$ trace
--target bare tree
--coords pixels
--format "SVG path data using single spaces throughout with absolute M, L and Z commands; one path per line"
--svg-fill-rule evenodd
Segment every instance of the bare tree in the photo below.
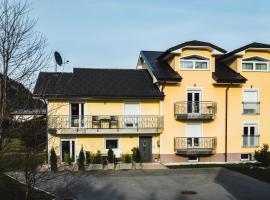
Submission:
M 45 49 L 47 42 L 46 38 L 40 33 L 35 30 L 37 20 L 29 18 L 30 7 L 27 1 L 22 3 L 18 0 L 2 0 L 0 3 L 0 150 L 1 150 L 4 138 L 3 123 L 8 117 L 9 111 L 7 105 L 7 89 L 9 80 L 13 80 L 26 85 L 33 83 L 34 77 L 40 70 L 44 68 L 48 59 L 48 56 L 46 56 Z

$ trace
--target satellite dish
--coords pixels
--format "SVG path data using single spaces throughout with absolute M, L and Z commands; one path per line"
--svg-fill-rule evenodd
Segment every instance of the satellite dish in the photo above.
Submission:
M 56 63 L 60 66 L 62 66 L 63 62 L 63 60 L 59 52 L 55 51 L 54 54 L 55 59 Z

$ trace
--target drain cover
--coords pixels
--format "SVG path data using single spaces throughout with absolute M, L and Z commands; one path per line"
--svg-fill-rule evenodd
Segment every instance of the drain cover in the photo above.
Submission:
M 193 195 L 198 193 L 195 191 L 182 191 L 181 194 L 188 195 Z

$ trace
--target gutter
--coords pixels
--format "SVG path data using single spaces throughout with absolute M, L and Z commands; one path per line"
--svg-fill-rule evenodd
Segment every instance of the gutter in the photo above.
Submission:
M 229 86 L 228 85 L 225 91 L 225 162 L 227 162 L 228 158 L 228 92 L 232 84 L 231 82 Z

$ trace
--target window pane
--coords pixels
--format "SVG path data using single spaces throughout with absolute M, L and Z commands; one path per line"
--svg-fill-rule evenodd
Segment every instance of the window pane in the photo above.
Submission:
M 208 67 L 207 66 L 207 62 L 203 61 L 196 61 L 195 64 L 195 69 L 207 69 Z
M 184 69 L 193 69 L 193 62 L 191 61 L 181 61 L 181 68 Z
M 68 160 L 70 156 L 70 142 L 68 141 L 61 141 L 62 156 L 62 162 L 68 162 Z
M 254 136 L 255 132 L 255 128 L 256 127 L 252 126 L 250 128 L 250 135 L 253 136 Z
M 248 127 L 244 127 L 244 131 L 243 129 L 244 133 L 242 134 L 247 135 L 248 135 Z
M 118 140 L 116 139 L 114 140 L 106 140 L 106 149 L 109 149 L 111 147 L 113 149 L 117 149 L 118 147 Z
M 265 63 L 256 63 L 255 67 L 257 71 L 258 70 L 263 70 L 261 71 L 267 70 L 267 64 Z
M 242 69 L 245 70 L 253 70 L 253 63 L 242 63 Z

